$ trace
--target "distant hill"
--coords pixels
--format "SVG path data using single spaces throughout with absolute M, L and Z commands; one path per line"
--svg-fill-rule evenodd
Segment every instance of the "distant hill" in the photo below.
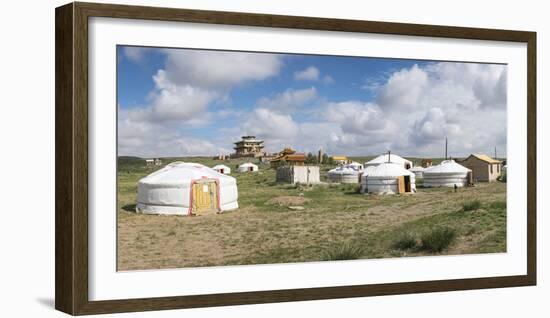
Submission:
M 119 156 L 118 159 L 129 160 L 139 160 L 144 159 L 139 157 L 133 156 Z

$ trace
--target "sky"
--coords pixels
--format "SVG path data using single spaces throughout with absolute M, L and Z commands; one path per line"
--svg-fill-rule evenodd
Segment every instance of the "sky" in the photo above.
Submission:
M 471 153 L 493 154 L 496 146 L 499 157 L 506 157 L 506 65 L 362 57 L 283 54 L 187 49 L 173 49 L 117 46 L 118 155 L 123 156 L 156 157 L 207 156 L 232 153 L 235 142 L 245 135 L 253 135 L 265 141 L 265 151 L 277 152 L 288 146 L 305 153 L 323 150 L 330 155 L 364 156 L 380 154 L 389 151 L 404 156 L 427 157 L 443 157 L 447 136 L 450 156 L 463 158 Z

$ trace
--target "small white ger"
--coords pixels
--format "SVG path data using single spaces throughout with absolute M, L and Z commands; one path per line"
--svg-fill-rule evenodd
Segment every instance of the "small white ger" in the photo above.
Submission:
M 222 174 L 231 174 L 231 170 L 230 167 L 227 166 L 222 164 L 219 164 L 211 168 Z
M 236 179 L 218 172 L 201 164 L 193 163 L 175 162 L 139 180 L 136 211 L 141 213 L 154 214 L 185 215 L 192 215 L 233 210 L 238 208 L 238 192 Z

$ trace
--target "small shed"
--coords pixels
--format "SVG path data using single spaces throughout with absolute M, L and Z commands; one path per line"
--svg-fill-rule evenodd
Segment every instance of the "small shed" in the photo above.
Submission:
M 155 159 L 145 159 L 146 165 L 147 166 L 161 166 L 162 164 L 162 163 L 161 159 L 157 158 L 153 158 Z
M 474 180 L 480 182 L 495 182 L 502 172 L 502 162 L 483 154 L 472 154 L 464 160 L 460 161 L 460 164 L 471 170 L 472 170 Z
M 308 184 L 315 184 L 320 183 L 320 173 L 319 166 L 281 166 L 277 168 L 276 175 L 276 181 L 279 182 L 295 184 L 297 183 Z

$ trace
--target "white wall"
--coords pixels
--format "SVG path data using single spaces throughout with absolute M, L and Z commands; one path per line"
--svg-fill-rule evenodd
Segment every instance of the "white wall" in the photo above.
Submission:
M 3 4 L 0 20 L 2 45 L 0 52 L 1 88 L 0 143 L 1 147 L 0 210 L 3 216 L 0 220 L 0 316 L 59 317 L 64 315 L 53 310 L 54 278 L 54 9 L 64 1 L 11 1 Z M 550 294 L 549 255 L 548 215 L 549 199 L 543 195 L 548 189 L 539 180 L 550 178 L 548 167 L 539 165 L 538 223 L 539 227 L 539 286 L 535 287 L 378 297 L 355 299 L 306 302 L 143 313 L 126 316 L 147 317 L 262 317 L 308 316 L 329 317 L 341 316 L 354 317 L 418 317 L 547 317 L 550 311 L 547 299 Z M 262 1 L 249 0 L 217 1 L 213 0 L 159 1 L 142 1 L 118 1 L 116 2 L 176 7 L 359 19 L 527 30 L 538 31 L 538 85 L 539 123 L 550 120 L 549 110 L 540 106 L 548 104 L 549 93 L 542 90 L 550 85 L 548 65 L 550 25 L 543 1 L 486 2 L 465 0 L 452 2 L 442 1 L 351 1 L 346 0 L 334 1 L 276 0 Z M 541 143 L 543 137 L 550 133 L 548 125 L 539 125 L 539 161 L 548 156 L 550 145 Z

